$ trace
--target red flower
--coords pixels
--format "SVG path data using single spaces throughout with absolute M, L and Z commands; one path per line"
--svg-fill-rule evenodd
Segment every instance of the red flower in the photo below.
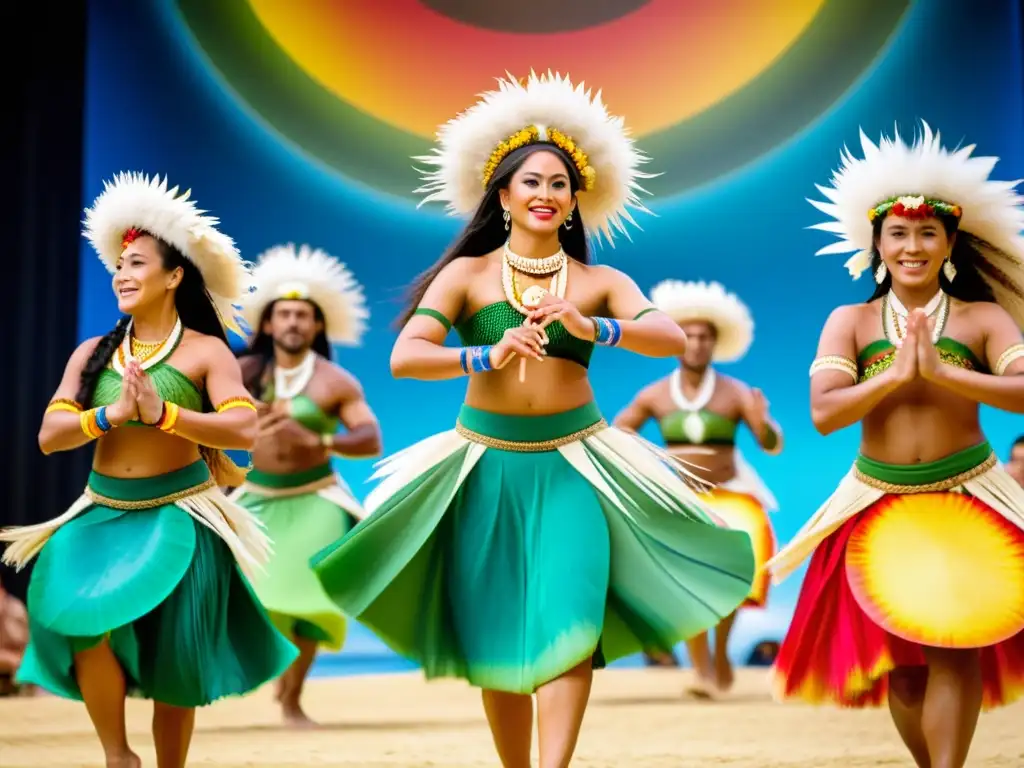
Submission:
M 142 235 L 142 231 L 134 227 L 132 227 L 125 231 L 122 237 L 122 248 L 125 248 L 129 245 L 136 239 Z

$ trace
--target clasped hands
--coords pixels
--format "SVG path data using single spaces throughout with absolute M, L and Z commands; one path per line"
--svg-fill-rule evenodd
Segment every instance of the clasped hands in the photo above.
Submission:
M 154 386 L 150 377 L 137 360 L 129 360 L 125 367 L 120 396 L 116 402 L 106 408 L 106 417 L 112 426 L 120 426 L 130 421 L 139 421 L 150 426 L 156 425 L 164 415 L 164 401 Z
M 595 335 L 593 322 L 582 314 L 574 304 L 565 299 L 546 292 L 539 302 L 531 308 L 522 325 L 507 329 L 501 341 L 491 349 L 491 362 L 494 369 L 502 368 L 516 355 L 542 361 L 546 355 L 545 347 L 549 341 L 545 328 L 558 320 L 570 335 L 583 340 L 592 341 Z
M 276 400 L 272 403 L 257 403 L 258 421 L 258 430 L 257 439 L 272 437 L 285 442 L 291 446 L 309 449 L 322 447 L 322 439 L 320 435 L 298 423 L 290 414 L 290 400 Z
M 942 363 L 931 337 L 933 330 L 924 311 L 920 309 L 916 309 L 908 315 L 906 330 L 901 346 L 897 350 L 891 370 L 893 376 L 899 383 L 908 383 L 918 378 L 933 381 L 939 377 Z

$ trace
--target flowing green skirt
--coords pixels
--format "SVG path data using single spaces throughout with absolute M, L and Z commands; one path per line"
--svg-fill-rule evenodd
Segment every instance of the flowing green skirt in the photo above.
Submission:
M 106 638 L 123 669 L 131 694 L 180 707 L 200 707 L 225 696 L 243 694 L 284 672 L 297 655 L 295 647 L 273 627 L 224 541 L 177 504 L 203 493 L 222 505 L 231 503 L 214 488 L 209 490 L 209 470 L 201 461 L 174 472 L 145 479 L 119 479 L 91 473 L 88 484 L 93 505 L 56 529 L 40 551 L 28 589 L 30 640 L 17 681 L 36 684 L 59 696 L 81 700 L 74 669 L 74 653 L 93 647 Z
M 325 647 L 336 651 L 343 646 L 346 633 L 346 617 L 328 597 L 310 565 L 311 557 L 351 529 L 355 521 L 352 513 L 358 506 L 348 490 L 338 485 L 330 463 L 301 472 L 288 474 L 269 473 L 257 470 L 250 471 L 246 482 L 232 498 L 261 521 L 274 544 L 274 552 L 264 573 L 253 578 L 253 586 L 256 594 L 278 628 L 288 636 L 296 636 L 318 641 Z
M 429 438 L 387 460 L 377 474 L 385 478 L 364 502 L 370 516 L 314 559 L 315 569 L 333 601 L 380 636 L 395 651 L 421 664 L 427 677 L 457 676 L 484 688 L 527 694 L 590 658 L 596 667 L 639 650 L 664 650 L 718 623 L 744 601 L 754 577 L 754 556 L 748 535 L 718 526 L 663 453 L 636 436 L 606 426 L 594 404 L 545 417 L 509 416 L 463 407 L 456 430 Z

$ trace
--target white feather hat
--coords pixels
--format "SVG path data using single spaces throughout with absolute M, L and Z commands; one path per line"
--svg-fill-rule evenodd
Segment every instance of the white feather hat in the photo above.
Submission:
M 720 362 L 736 361 L 745 355 L 753 340 L 754 324 L 748 308 L 735 294 L 727 292 L 719 282 L 687 282 L 670 279 L 659 283 L 651 289 L 650 298 L 655 307 L 679 324 L 696 321 L 704 321 L 714 326 L 718 334 L 713 359 Z
M 498 89 L 484 93 L 479 102 L 438 129 L 438 144 L 431 155 L 414 158 L 434 169 L 423 172 L 424 185 L 415 191 L 426 194 L 420 205 L 430 201 L 444 201 L 450 213 L 460 215 L 472 214 L 482 200 L 489 178 L 502 159 L 519 146 L 541 142 L 557 144 L 572 157 L 583 183 L 578 195 L 578 208 L 589 232 L 612 243 L 616 231 L 628 236 L 626 221 L 637 226 L 630 209 L 651 213 L 639 200 L 639 179 L 654 177 L 638 169 L 650 159 L 635 147 L 622 118 L 610 115 L 599 92 L 595 95 L 582 84 L 574 86 L 568 78 L 549 72 L 545 75 L 530 74 L 524 84 L 510 75 L 498 81 Z
M 895 130 L 892 140 L 883 136 L 877 146 L 860 131 L 863 159 L 856 159 L 845 146 L 841 154 L 842 166 L 834 172 L 831 187 L 815 185 L 828 202 L 807 200 L 832 220 L 811 227 L 835 234 L 840 240 L 820 249 L 816 255 L 856 252 L 845 263 L 854 279 L 871 266 L 873 247 L 873 219 L 897 198 L 914 206 L 928 200 L 960 209 L 959 237 L 969 236 L 981 259 L 977 266 L 1000 304 L 1024 327 L 1024 207 L 1024 199 L 1014 190 L 1019 182 L 994 181 L 988 178 L 999 158 L 971 156 L 976 146 L 967 146 L 951 151 L 942 146 L 939 134 L 922 121 L 922 134 L 908 147 Z
M 215 228 L 220 219 L 206 215 L 190 198 L 190 189 L 178 195 L 178 187 L 168 188 L 167 178 L 149 177 L 141 173 L 121 173 L 104 183 L 104 190 L 85 212 L 84 235 L 92 244 L 108 271 L 114 274 L 118 259 L 124 250 L 125 236 L 131 229 L 149 232 L 175 247 L 198 268 L 224 326 L 237 333 L 243 333 L 237 322 L 237 303 L 249 288 L 249 265 L 243 261 L 232 239 Z
M 257 330 L 264 310 L 271 302 L 281 299 L 303 299 L 316 304 L 324 314 L 326 336 L 332 344 L 357 346 L 366 330 L 369 313 L 361 286 L 346 266 L 327 253 L 304 244 L 297 249 L 293 244 L 273 246 L 261 255 L 253 271 L 254 290 L 243 299 L 243 317 L 253 331 Z

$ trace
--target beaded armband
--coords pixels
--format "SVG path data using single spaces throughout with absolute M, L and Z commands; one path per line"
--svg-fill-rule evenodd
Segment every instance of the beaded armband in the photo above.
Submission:
M 96 439 L 101 437 L 112 429 L 112 425 L 107 418 L 106 413 L 107 407 L 104 406 L 81 412 L 79 417 L 81 429 L 85 435 L 91 439 Z
M 1018 343 L 1009 347 L 1001 354 L 993 368 L 994 375 L 1003 375 L 1008 367 L 1014 362 L 1024 356 L 1024 344 Z
M 62 398 L 58 398 L 50 401 L 43 415 L 55 412 L 69 412 L 79 414 L 83 412 L 83 406 L 75 400 Z
M 617 346 L 621 339 L 621 324 L 616 320 L 611 318 L 595 317 L 590 317 L 595 329 L 594 343 L 599 345 L 612 347 Z
M 460 363 L 463 370 L 466 374 L 490 371 L 493 369 L 490 358 L 491 345 L 483 346 L 467 347 L 461 348 L 460 357 Z
M 163 410 L 161 417 L 153 426 L 167 433 L 174 434 L 174 427 L 178 419 L 180 409 L 177 404 L 170 402 L 164 401 Z
M 215 412 L 220 413 L 235 408 L 247 408 L 255 412 L 257 408 L 251 399 L 243 397 L 233 397 L 222 402 L 215 407 Z
M 824 355 L 814 360 L 810 366 L 809 375 L 812 377 L 817 373 L 824 370 L 832 370 L 844 372 L 851 376 L 855 382 L 859 380 L 859 372 L 856 362 L 844 356 L 838 355 Z

